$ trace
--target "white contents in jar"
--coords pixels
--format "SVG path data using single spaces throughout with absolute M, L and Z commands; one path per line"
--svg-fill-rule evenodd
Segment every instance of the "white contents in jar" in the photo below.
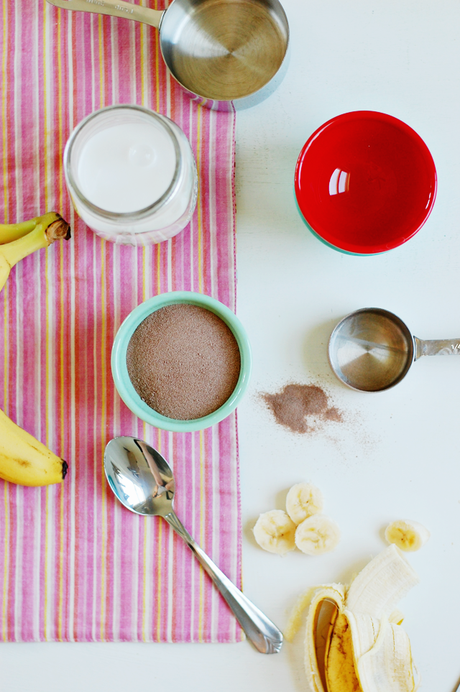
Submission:
M 81 191 L 91 203 L 106 211 L 117 213 L 132 213 L 143 209 L 153 204 L 162 197 L 172 182 L 176 165 L 176 155 L 173 142 L 167 131 L 160 124 L 129 123 L 119 124 L 94 132 L 83 145 L 78 162 L 78 179 Z

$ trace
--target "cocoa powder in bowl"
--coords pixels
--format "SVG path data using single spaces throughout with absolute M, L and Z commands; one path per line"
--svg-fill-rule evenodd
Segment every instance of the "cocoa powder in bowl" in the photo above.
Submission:
M 238 382 L 241 365 L 240 351 L 235 337 L 230 329 L 221 318 L 206 308 L 186 303 L 177 303 L 160 308 L 145 318 L 135 330 L 128 344 L 126 358 L 128 373 L 135 390 L 145 403 L 160 414 L 176 420 L 194 420 L 213 413 L 226 402 L 233 392 Z

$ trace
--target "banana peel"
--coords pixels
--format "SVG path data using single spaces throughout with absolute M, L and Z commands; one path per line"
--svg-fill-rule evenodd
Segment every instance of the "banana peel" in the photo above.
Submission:
M 370 562 L 355 578 L 349 587 L 339 584 L 331 584 L 317 588 L 311 599 L 306 622 L 305 657 L 305 666 L 307 681 L 312 692 L 414 692 L 417 688 L 409 638 L 401 626 L 403 616 L 394 606 L 418 581 L 418 577 L 401 552 L 395 545 L 390 545 Z

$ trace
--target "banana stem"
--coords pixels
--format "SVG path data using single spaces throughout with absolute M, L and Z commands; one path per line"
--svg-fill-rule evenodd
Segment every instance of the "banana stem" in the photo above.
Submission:
M 33 229 L 25 235 L 11 242 L 4 245 L 0 245 L 0 253 L 11 268 L 23 258 L 41 248 L 48 246 L 56 240 L 61 239 L 68 239 L 70 236 L 70 228 L 66 221 L 56 212 L 50 212 L 35 220 L 39 221 Z

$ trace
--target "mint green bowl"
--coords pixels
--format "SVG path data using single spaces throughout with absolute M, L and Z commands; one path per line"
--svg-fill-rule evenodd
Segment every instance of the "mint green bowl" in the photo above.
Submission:
M 230 309 L 215 299 L 206 295 L 185 291 L 160 294 L 143 302 L 130 313 L 121 325 L 116 335 L 112 349 L 111 365 L 114 382 L 119 395 L 130 410 L 142 420 L 157 428 L 178 432 L 186 432 L 204 429 L 222 421 L 235 409 L 246 391 L 252 367 L 252 358 L 250 346 L 246 332 L 240 321 Z M 222 319 L 232 332 L 239 346 L 241 365 L 239 379 L 233 392 L 225 404 L 212 413 L 199 419 L 183 420 L 172 419 L 158 413 L 144 402 L 135 390 L 128 373 L 126 359 L 128 345 L 135 330 L 152 312 L 169 305 L 182 303 L 192 304 L 209 310 Z

